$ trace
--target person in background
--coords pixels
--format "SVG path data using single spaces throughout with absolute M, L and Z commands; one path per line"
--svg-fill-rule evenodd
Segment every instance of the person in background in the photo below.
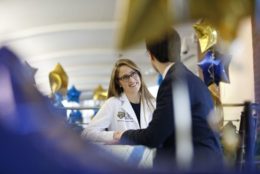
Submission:
M 120 144 L 143 145 L 157 149 L 154 161 L 154 167 L 162 169 L 171 170 L 175 167 L 178 167 L 176 161 L 176 146 L 178 142 L 176 140 L 176 125 L 175 121 L 177 114 L 175 115 L 176 108 L 174 108 L 184 96 L 181 93 L 182 97 L 176 102 L 175 97 L 176 93 L 173 90 L 179 82 L 185 82 L 188 94 L 188 105 L 190 109 L 191 125 L 191 143 L 193 148 L 192 163 L 192 167 L 199 170 L 202 169 L 211 169 L 222 161 L 222 154 L 223 156 L 218 134 L 212 130 L 208 123 L 208 119 L 213 108 L 213 102 L 209 90 L 201 80 L 184 66 L 180 61 L 180 57 L 181 43 L 179 34 L 173 29 L 155 42 L 146 42 L 146 47 L 148 51 L 151 62 L 156 71 L 164 77 L 159 88 L 156 101 L 156 108 L 153 114 L 153 118 L 148 127 L 143 129 L 135 130 L 126 130 L 124 133 L 116 132 L 115 137 L 119 142 Z M 182 117 L 184 112 L 177 116 Z M 185 108 L 182 104 L 181 107 Z
M 152 114 L 154 110 L 155 106 L 155 99 L 148 90 L 143 80 L 140 70 L 134 62 L 128 59 L 119 59 L 115 64 L 112 72 L 108 92 L 108 98 L 102 106 L 101 108 L 82 133 L 82 137 L 89 139 L 95 142 L 101 142 L 107 144 L 113 144 L 115 140 L 114 139 L 114 131 L 124 131 L 130 129 L 138 129 L 147 127 L 152 118 Z

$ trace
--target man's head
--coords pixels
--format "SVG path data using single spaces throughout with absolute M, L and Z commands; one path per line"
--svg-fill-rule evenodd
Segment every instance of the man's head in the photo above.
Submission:
M 146 41 L 146 47 L 151 56 L 161 63 L 173 62 L 177 62 L 180 61 L 181 42 L 180 36 L 179 35 L 175 29 L 172 29 L 159 39 L 153 42 L 150 42 Z

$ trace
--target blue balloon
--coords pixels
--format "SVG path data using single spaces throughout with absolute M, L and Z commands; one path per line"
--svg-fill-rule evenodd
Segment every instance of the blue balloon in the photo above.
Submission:
M 229 74 L 228 69 L 230 62 L 231 59 L 228 57 L 224 56 L 218 52 L 208 51 L 205 55 L 203 59 L 198 64 L 199 66 L 202 70 L 205 84 L 208 86 L 214 83 L 218 85 L 219 85 L 220 82 L 230 83 L 229 78 Z
M 79 104 L 79 99 L 81 92 L 75 88 L 74 84 L 67 92 L 67 100 L 70 101 L 78 102 Z
M 61 93 L 57 92 L 55 94 L 54 92 L 53 101 L 54 99 L 53 103 L 55 107 L 64 107 L 62 103 L 63 97 L 63 95 Z
M 70 114 L 68 122 L 69 122 L 69 126 L 71 129 L 72 130 L 76 133 L 78 134 L 82 134 L 80 133 L 84 130 L 83 129 L 82 125 L 83 121 L 82 113 L 78 110 L 72 110 L 72 112 Z
M 72 124 L 77 124 L 77 123 L 81 124 L 83 122 L 82 113 L 78 110 L 72 110 L 72 112 L 70 114 L 69 119 L 69 123 Z

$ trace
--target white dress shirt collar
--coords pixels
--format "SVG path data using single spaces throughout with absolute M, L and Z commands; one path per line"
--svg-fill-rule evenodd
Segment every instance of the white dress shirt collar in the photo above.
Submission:
M 165 69 L 162 75 L 163 79 L 164 79 L 166 75 L 169 70 L 173 65 L 175 63 L 172 63 L 168 65 Z

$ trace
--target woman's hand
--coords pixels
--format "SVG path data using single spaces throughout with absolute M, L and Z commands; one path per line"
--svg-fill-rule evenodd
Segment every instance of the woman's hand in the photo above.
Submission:
M 115 131 L 113 134 L 113 141 L 109 142 L 106 142 L 105 145 L 114 145 L 118 144 L 123 133 L 124 132 L 119 131 Z
M 113 135 L 113 138 L 116 142 L 120 142 L 118 141 L 120 140 L 123 133 L 124 132 L 119 131 L 115 131 Z

